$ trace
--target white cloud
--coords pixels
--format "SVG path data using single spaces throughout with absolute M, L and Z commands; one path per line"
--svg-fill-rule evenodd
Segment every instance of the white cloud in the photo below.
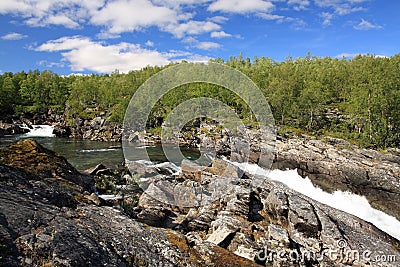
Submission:
M 308 9 L 306 8 L 310 5 L 310 1 L 308 0 L 288 0 L 288 5 L 294 6 L 293 8 L 297 11 L 303 10 Z
M 19 33 L 13 32 L 14 33 L 10 33 L 2 36 L 0 38 L 4 40 L 20 40 L 28 37 L 29 36 L 25 35 Z
M 320 14 L 318 15 L 323 19 L 323 23 L 322 24 L 326 26 L 331 24 L 331 20 L 333 19 L 334 15 L 331 13 L 327 12 L 323 12 Z
M 181 41 L 184 43 L 190 44 L 197 43 L 198 41 L 197 39 L 191 36 L 185 38 Z
M 189 36 L 182 40 L 182 42 L 188 44 L 192 47 L 194 47 L 202 50 L 206 50 L 217 49 L 221 47 L 221 45 L 217 43 L 213 42 L 201 42 L 199 41 L 195 38 L 191 36 Z
M 281 15 L 272 14 L 262 13 L 258 13 L 257 16 L 263 19 L 268 20 L 276 20 L 280 23 L 281 21 L 282 23 L 285 18 L 285 17 Z
M 217 39 L 223 38 L 232 37 L 232 34 L 227 33 L 223 31 L 214 31 L 216 32 L 211 32 L 210 36 L 213 38 L 219 38 Z
M 41 45 L 36 48 L 31 48 L 37 51 L 45 51 L 50 52 L 63 51 L 77 49 L 84 47 L 86 47 L 91 45 L 94 43 L 88 37 L 75 36 L 71 37 L 64 37 L 54 40 L 47 41 L 47 42 Z
M 2 0 L 0 3 L 0 14 L 11 14 L 22 17 L 27 25 L 32 26 L 36 26 L 61 25 L 70 28 L 75 28 L 79 27 L 79 23 L 87 19 L 90 15 L 91 11 L 95 10 L 104 4 L 104 0 L 83 1 L 81 0 L 30 0 L 32 1 L 24 0 Z
M 182 11 L 179 5 L 191 5 L 205 3 L 211 1 L 178 0 L 172 1 L 166 1 L 160 0 L 152 2 L 148 0 L 117 0 L 107 3 L 104 7 L 94 12 L 90 22 L 95 25 L 105 27 L 106 29 L 105 33 L 111 34 L 111 36 L 125 32 L 139 31 L 155 25 L 159 30 L 168 32 L 178 38 L 183 38 L 187 35 L 195 35 L 218 30 L 222 27 L 216 23 L 220 23 L 223 17 L 217 18 L 207 21 L 201 21 L 191 20 L 196 14 Z M 172 5 L 173 2 L 177 5 Z
M 371 55 L 372 54 L 362 53 L 342 53 L 338 55 L 337 54 L 336 58 L 353 58 L 357 56 L 367 55 Z M 388 58 L 388 56 L 382 55 L 373 55 L 374 57 L 379 58 Z
M 24 1 L 23 1 L 4 0 L 0 2 L 0 13 L 3 14 L 11 13 L 15 14 L 19 14 L 27 16 L 32 15 L 33 11 L 34 11 L 31 4 Z
M 171 33 L 175 36 L 179 38 L 183 38 L 186 34 L 192 35 L 196 35 L 214 31 L 222 29 L 221 28 L 221 26 L 213 22 L 209 21 L 189 21 L 184 23 L 178 24 L 171 24 L 165 27 L 165 31 L 167 31 Z
M 332 8 L 336 14 L 340 15 L 344 15 L 359 11 L 365 10 L 366 9 L 360 6 L 356 6 L 356 4 L 360 4 L 369 0 L 314 0 L 316 5 L 320 7 L 327 8 Z
M 363 19 L 360 20 L 362 21 L 358 24 L 354 26 L 354 29 L 359 30 L 364 30 L 377 29 L 381 29 L 382 27 L 382 26 L 375 24 L 372 23 Z
M 161 53 L 155 50 L 150 50 L 142 48 L 140 45 L 123 42 L 111 45 L 106 45 L 102 43 L 93 41 L 86 37 L 76 36 L 72 37 L 63 37 L 59 39 L 49 41 L 35 48 L 36 51 L 57 52 L 61 52 L 64 60 L 70 63 L 71 71 L 83 71 L 88 70 L 102 73 L 111 72 L 117 69 L 124 73 L 135 69 L 139 69 L 148 65 L 164 65 L 169 63 L 174 54 L 166 53 Z
M 196 54 L 194 55 L 192 55 L 187 58 L 188 61 L 195 62 L 201 62 L 203 63 L 208 62 L 211 58 L 209 56 L 205 56 Z
M 347 58 L 352 58 L 358 56 L 356 55 L 361 55 L 361 53 L 342 53 L 338 55 L 337 54 L 336 58 L 344 58 L 342 57 Z
M 206 50 L 217 49 L 221 47 L 221 45 L 217 43 L 213 42 L 197 42 L 199 43 L 195 44 L 195 47 L 199 49 Z
M 212 2 L 212 0 L 153 0 L 152 2 L 159 5 L 163 5 L 176 8 L 177 6 L 192 5 L 196 5 L 205 3 Z
M 263 0 L 147 0 L 115 0 L 111 1 L 101 0 L 84 1 L 80 0 L 0 0 L 0 14 L 11 14 L 21 18 L 25 24 L 34 27 L 42 27 L 52 25 L 63 26 L 69 28 L 80 28 L 90 24 L 100 27 L 99 33 L 95 36 L 100 39 L 111 39 L 120 38 L 122 33 L 138 31 L 144 31 L 151 27 L 156 27 L 159 31 L 167 32 L 180 39 L 192 35 L 198 35 L 215 32 L 221 32 L 220 37 L 229 37 L 226 35 L 222 36 L 223 31 L 221 25 L 230 19 L 223 16 L 216 16 L 202 20 L 193 19 L 196 15 L 195 8 L 200 7 L 212 12 L 217 11 L 245 14 L 252 13 L 258 14 L 262 12 L 264 19 L 281 19 L 281 16 L 268 14 L 274 7 L 271 1 Z M 217 39 L 216 33 L 212 33 L 215 37 Z
M 154 25 L 160 27 L 176 22 L 177 13 L 171 9 L 166 7 L 153 5 L 149 0 L 117 0 L 112 2 L 108 2 L 104 7 L 97 11 L 95 13 L 91 19 L 92 24 L 107 27 L 109 32 L 113 34 L 118 34 L 124 32 L 128 32 L 137 30 Z
M 217 11 L 229 13 L 237 13 L 241 14 L 259 12 L 269 12 L 273 10 L 274 6 L 270 1 L 258 0 L 245 0 L 247 1 L 239 0 L 217 0 L 211 4 L 208 8 L 209 11 L 215 12 Z
M 76 22 L 71 19 L 64 14 L 56 14 L 58 15 L 49 16 L 46 20 L 45 24 L 62 25 L 68 28 L 78 28 L 80 25 Z
M 40 66 L 44 66 L 50 68 L 57 67 L 61 67 L 61 68 L 65 66 L 64 62 L 50 62 L 46 60 L 42 60 L 36 63 Z
M 54 40 L 49 41 L 31 49 L 44 52 L 60 52 L 63 58 L 61 62 L 68 62 L 72 71 L 92 71 L 102 73 L 109 73 L 117 69 L 122 72 L 128 72 L 132 70 L 139 69 L 149 65 L 156 65 L 160 66 L 165 65 L 179 58 L 188 60 L 205 57 L 203 56 L 182 51 L 177 51 L 161 52 L 154 50 L 143 48 L 138 44 L 123 42 L 115 44 L 106 44 L 102 42 L 96 42 L 87 37 L 77 36 L 71 37 L 64 37 Z M 210 49 L 218 47 L 211 42 L 197 42 L 193 45 L 203 47 L 200 49 Z M 54 66 L 57 63 L 50 63 Z
M 305 29 L 304 28 L 307 24 L 305 21 L 299 18 L 287 17 L 281 15 L 262 13 L 257 13 L 259 14 L 255 14 L 259 17 L 266 20 L 274 20 L 278 23 L 289 23 L 291 24 L 290 27 L 297 30 L 301 29 Z
M 121 35 L 119 34 L 114 34 L 106 31 L 102 31 L 96 35 L 98 37 L 96 38 L 103 39 L 116 39 L 121 37 Z
M 154 46 L 154 42 L 153 42 L 149 40 L 145 43 L 146 46 L 153 47 Z
M 215 16 L 213 17 L 212 17 L 208 20 L 216 23 L 223 23 L 229 20 L 227 17 L 221 16 Z
M 286 17 L 282 22 L 289 22 L 291 23 L 290 27 L 296 30 L 300 30 L 305 28 L 307 25 L 307 23 L 303 20 L 299 18 Z

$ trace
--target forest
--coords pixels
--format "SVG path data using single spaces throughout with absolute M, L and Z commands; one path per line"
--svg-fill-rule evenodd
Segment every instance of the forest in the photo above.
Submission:
M 211 61 L 228 65 L 246 74 L 261 90 L 269 102 L 280 133 L 303 133 L 319 136 L 326 135 L 345 139 L 362 147 L 381 149 L 391 147 L 400 148 L 400 54 L 390 57 L 379 57 L 372 55 L 360 55 L 350 59 L 346 58 L 316 57 L 309 54 L 304 57 L 294 59 L 289 57 L 279 62 L 266 57 L 244 58 L 241 54 L 226 61 L 220 58 Z M 139 86 L 154 74 L 168 67 L 150 66 L 124 74 L 115 71 L 110 74 L 75 75 L 63 76 L 47 70 L 41 71 L 37 70 L 23 71 L 16 73 L 6 72 L 0 75 L 0 119 L 10 115 L 22 116 L 31 114 L 64 113 L 69 124 L 77 117 L 87 119 L 95 118 L 100 112 L 105 112 L 114 123 L 121 124 L 129 101 Z M 253 119 L 252 113 L 240 98 L 228 90 L 211 84 L 195 83 L 176 88 L 167 94 L 157 103 L 148 122 L 148 128 L 159 127 L 170 111 L 184 100 L 204 96 L 220 100 L 234 109 L 245 123 L 252 123 Z

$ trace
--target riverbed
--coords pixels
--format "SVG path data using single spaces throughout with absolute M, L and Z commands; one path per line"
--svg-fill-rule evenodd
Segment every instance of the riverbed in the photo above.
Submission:
M 122 165 L 124 162 L 124 157 L 121 143 L 115 142 L 102 142 L 78 139 L 43 136 L 21 135 L 16 135 L 12 136 L 0 137 L 0 147 L 6 146 L 18 140 L 29 138 L 33 139 L 45 147 L 58 153 L 66 158 L 73 166 L 79 170 L 84 170 L 95 166 L 100 163 L 110 168 L 115 168 Z M 138 147 L 138 149 L 145 149 L 151 161 L 155 163 L 159 163 L 167 161 L 162 148 L 160 145 L 149 145 Z M 181 153 L 190 159 L 194 159 L 198 157 L 199 151 L 185 147 L 181 147 Z M 129 159 L 132 160 L 141 160 L 141 158 L 135 158 L 133 154 Z M 176 161 L 174 163 L 179 165 Z
M 303 194 L 320 202 L 352 214 L 372 223 L 377 227 L 400 240 L 400 222 L 393 217 L 386 214 L 371 207 L 366 198 L 347 192 L 336 191 L 332 194 L 325 192 L 313 185 L 309 179 L 300 177 L 295 170 L 265 172 L 261 169 L 261 173 L 270 179 L 284 183 L 289 187 Z M 121 143 L 111 142 L 102 142 L 86 140 L 66 138 L 60 138 L 45 136 L 19 135 L 0 137 L 0 147 L 3 147 L 16 141 L 21 139 L 30 138 L 34 139 L 43 146 L 58 153 L 67 158 L 72 165 L 79 170 L 84 170 L 95 166 L 101 163 L 110 168 L 114 168 L 122 165 L 124 161 L 124 157 Z M 146 149 L 151 161 L 154 163 L 166 162 L 167 160 L 160 145 L 146 145 L 138 149 Z M 194 159 L 198 157 L 199 152 L 195 150 L 181 147 L 181 152 L 189 159 Z M 236 164 L 251 174 L 256 165 L 241 166 Z M 131 158 L 128 160 L 142 160 L 139 158 Z

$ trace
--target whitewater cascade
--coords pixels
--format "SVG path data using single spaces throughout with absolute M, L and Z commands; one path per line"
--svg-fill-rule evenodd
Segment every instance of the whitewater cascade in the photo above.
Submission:
M 265 170 L 255 164 L 243 163 L 228 161 L 232 164 L 253 175 L 259 175 L 284 184 L 290 188 L 302 194 L 319 202 L 351 214 L 371 223 L 383 231 L 400 240 L 400 222 L 394 217 L 372 207 L 364 196 L 357 195 L 350 192 L 336 191 L 332 193 L 325 192 L 320 188 L 314 186 L 308 177 L 304 178 L 299 175 L 296 170 Z
M 47 125 L 31 125 L 31 127 L 25 126 L 21 127 L 29 130 L 29 132 L 23 135 L 26 137 L 53 137 L 56 135 L 53 133 L 54 127 L 55 126 Z

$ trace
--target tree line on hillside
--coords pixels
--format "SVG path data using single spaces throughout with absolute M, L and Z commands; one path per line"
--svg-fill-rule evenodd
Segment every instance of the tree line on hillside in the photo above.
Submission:
M 268 100 L 280 131 L 304 132 L 311 134 L 336 136 L 355 142 L 365 147 L 385 148 L 390 147 L 400 147 L 400 54 L 387 58 L 370 55 L 359 55 L 352 59 L 308 56 L 295 59 L 288 57 L 284 62 L 278 62 L 266 57 L 254 58 L 232 57 L 226 62 L 219 58 L 211 61 L 224 64 L 239 70 L 248 76 L 262 91 Z M 53 112 L 64 113 L 70 123 L 76 118 L 90 119 L 95 117 L 101 112 L 106 112 L 111 120 L 118 124 L 122 123 L 126 107 L 138 87 L 151 76 L 167 67 L 150 66 L 124 74 L 117 71 L 110 74 L 101 75 L 95 74 L 62 76 L 47 70 L 41 72 L 37 70 L 17 73 L 6 72 L 0 75 L 0 112 L 3 117 L 9 114 L 21 115 Z M 178 87 L 163 96 L 154 108 L 148 122 L 150 128 L 159 127 L 170 111 L 184 100 L 199 97 L 210 97 L 221 101 L 232 107 L 245 122 L 250 123 L 254 120 L 252 112 L 238 96 L 226 89 L 215 85 L 200 83 L 193 83 Z

